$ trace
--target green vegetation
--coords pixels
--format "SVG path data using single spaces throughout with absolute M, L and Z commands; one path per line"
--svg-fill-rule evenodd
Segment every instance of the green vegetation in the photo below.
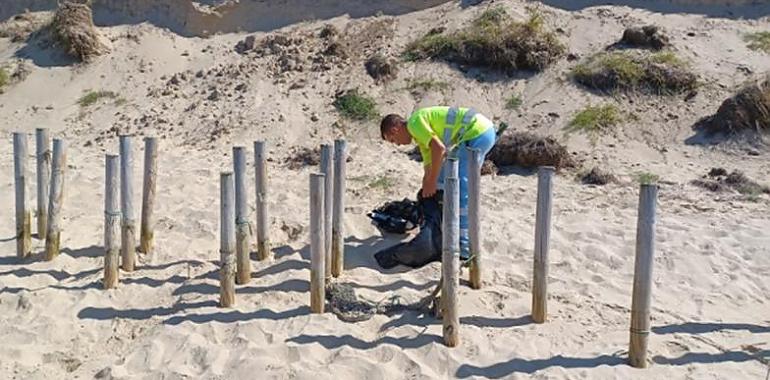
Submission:
M 660 177 L 657 175 L 652 173 L 646 172 L 639 172 L 641 173 L 637 173 L 636 177 L 638 182 L 643 185 L 655 184 L 659 181 Z
M 616 125 L 622 121 L 622 117 L 620 112 L 616 106 L 608 104 L 599 106 L 589 106 L 577 113 L 565 129 L 566 133 L 581 132 L 588 134 L 591 141 L 595 144 L 598 138 L 599 133 L 611 127 Z
M 522 103 L 522 99 L 518 95 L 514 94 L 506 101 L 506 109 L 512 110 L 516 110 L 520 107 Z
M 513 70 L 542 70 L 564 53 L 566 49 L 553 33 L 544 29 L 542 15 L 534 13 L 524 22 L 513 20 L 502 7 L 495 7 L 485 11 L 465 28 L 451 33 L 432 32 L 409 44 L 403 55 L 405 60 L 440 59 L 451 62 L 508 71 Z
M 406 89 L 410 91 L 415 91 L 428 92 L 436 90 L 443 91 L 449 88 L 450 86 L 448 82 L 431 79 L 425 80 L 413 80 L 408 83 Z
M 374 177 L 367 175 L 360 176 L 356 176 L 348 178 L 351 182 L 359 182 L 366 183 L 366 188 L 375 189 L 388 190 L 395 186 L 395 179 L 384 175 Z
M 76 102 L 82 107 L 88 107 L 95 104 L 100 100 L 104 98 L 113 99 L 119 98 L 115 92 L 109 91 L 90 91 L 83 96 Z
M 340 114 L 345 117 L 350 119 L 362 121 L 376 119 L 379 115 L 376 105 L 374 100 L 359 93 L 358 90 L 351 90 L 337 96 L 333 104 Z
M 5 69 L 5 68 L 0 67 L 0 91 L 7 85 L 9 81 L 9 77 Z
M 386 176 L 381 176 L 369 182 L 368 187 L 371 189 L 378 189 L 387 190 L 393 187 L 395 183 L 394 179 Z
M 757 51 L 762 51 L 766 53 L 770 54 L 770 31 L 751 33 L 744 36 L 744 40 L 747 44 L 748 48 Z
M 697 83 L 696 75 L 689 71 L 688 65 L 673 53 L 668 51 L 652 53 L 645 51 L 616 51 L 598 53 L 577 65 L 571 72 L 572 77 L 578 82 L 590 88 L 603 91 L 644 91 L 658 94 L 665 93 L 673 93 L 693 89 Z

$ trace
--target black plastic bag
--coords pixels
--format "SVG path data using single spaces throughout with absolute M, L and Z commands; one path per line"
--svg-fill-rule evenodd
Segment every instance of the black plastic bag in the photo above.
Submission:
M 420 203 L 407 199 L 400 201 L 390 201 L 367 214 L 374 224 L 380 231 L 397 234 L 404 234 L 414 229 L 420 224 L 422 219 Z
M 441 200 L 443 196 L 441 192 L 437 192 L 433 197 L 424 199 L 419 199 L 418 203 L 423 217 L 419 232 L 412 240 L 380 251 L 375 254 L 375 258 L 380 266 L 385 269 L 389 269 L 399 265 L 404 265 L 414 268 L 418 268 L 433 262 L 441 260 L 442 234 L 441 230 L 442 214 L 442 207 Z

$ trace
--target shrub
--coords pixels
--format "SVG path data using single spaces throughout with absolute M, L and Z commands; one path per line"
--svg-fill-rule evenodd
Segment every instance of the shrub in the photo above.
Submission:
M 662 52 L 652 53 L 645 51 L 615 51 L 596 54 L 576 66 L 571 73 L 574 80 L 583 85 L 596 90 L 612 92 L 619 91 L 638 91 L 656 94 L 675 93 L 693 89 L 697 83 L 697 78 L 688 68 L 686 64 L 671 52 Z
M 68 54 L 85 62 L 105 52 L 108 49 L 101 42 L 97 31 L 93 23 L 92 11 L 89 5 L 74 2 L 69 0 L 65 0 L 59 4 L 52 24 L 53 34 L 56 40 L 64 47 Z
M 507 71 L 520 70 L 542 70 L 552 63 L 565 52 L 565 47 L 552 32 L 544 30 L 542 18 L 539 14 L 533 14 L 528 21 L 522 22 L 512 20 L 502 7 L 486 10 L 467 27 L 453 33 L 431 32 L 407 46 L 404 56 L 408 60 L 427 59 L 439 59 L 451 62 Z
M 510 133 L 506 133 L 501 136 L 488 156 L 489 160 L 499 167 L 504 166 L 518 166 L 528 168 L 534 168 L 540 166 L 552 166 L 558 169 L 574 166 L 572 160 L 565 146 L 559 143 L 553 137 L 542 137 L 526 132 L 514 132 Z
M 724 133 L 729 135 L 744 131 L 770 132 L 770 78 L 763 83 L 758 84 L 753 83 L 744 87 L 733 96 L 725 100 L 714 115 L 707 117 L 700 121 L 696 127 L 703 127 L 709 133 Z
M 379 115 L 374 100 L 361 94 L 356 90 L 351 90 L 349 91 L 338 94 L 333 104 L 341 115 L 350 119 L 362 121 L 376 119 Z

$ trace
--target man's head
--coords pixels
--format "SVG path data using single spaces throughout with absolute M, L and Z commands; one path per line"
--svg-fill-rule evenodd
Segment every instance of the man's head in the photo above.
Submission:
M 383 118 L 380 125 L 381 137 L 388 142 L 398 145 L 406 145 L 411 144 L 412 138 L 407 129 L 407 124 L 405 119 L 399 115 L 391 114 Z

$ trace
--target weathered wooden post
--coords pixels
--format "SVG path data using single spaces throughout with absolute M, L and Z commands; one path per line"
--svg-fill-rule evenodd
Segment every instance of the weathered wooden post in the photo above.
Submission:
M 18 258 L 26 258 L 31 252 L 31 213 L 28 206 L 27 187 L 26 181 L 27 177 L 27 137 L 26 133 L 15 132 L 13 135 L 14 172 L 15 184 L 16 239 L 17 251 Z
M 547 289 L 548 267 L 548 258 L 550 235 L 550 229 L 552 209 L 552 179 L 554 172 L 554 167 L 540 167 L 538 173 L 538 188 L 536 216 L 534 256 L 533 284 L 532 291 L 532 319 L 537 323 L 544 323 L 547 319 Z
M 313 173 L 310 177 L 310 213 L 311 265 L 311 313 L 324 313 L 325 288 L 325 267 L 324 236 L 324 220 L 323 209 L 325 181 L 325 175 Z
M 642 184 L 640 190 L 639 207 L 637 225 L 635 265 L 631 316 L 629 361 L 632 366 L 638 368 L 645 368 L 647 364 L 647 349 L 650 330 L 650 316 L 652 277 L 654 256 L 655 238 L 655 221 L 658 184 Z
M 46 237 L 48 213 L 47 215 L 50 176 L 51 168 L 51 153 L 49 131 L 47 128 L 36 128 L 36 152 L 37 174 L 37 238 L 44 241 Z
M 325 266 L 325 276 L 327 283 L 332 278 L 332 233 L 333 211 L 333 185 L 333 164 L 334 166 L 332 147 L 328 144 L 321 144 L 320 171 L 325 176 L 324 181 L 323 219 L 324 225 L 324 244 Z
M 268 179 L 266 157 L 266 145 L 264 141 L 254 141 L 255 159 L 256 181 L 255 191 L 256 189 L 256 213 L 257 257 L 260 261 L 268 259 L 270 254 L 268 214 L 268 208 L 267 204 L 268 194 L 268 187 L 267 183 Z
M 231 172 L 222 172 L 220 178 L 220 207 L 221 205 L 220 217 L 220 307 L 230 307 L 235 304 L 235 246 L 236 242 L 235 225 L 235 207 L 233 173 Z
M 459 283 L 459 183 L 457 175 L 457 162 L 456 158 L 450 158 L 446 167 L 448 176 L 444 180 L 442 227 L 443 234 L 442 239 L 442 285 L 441 298 L 443 330 L 443 336 L 445 344 L 450 347 L 454 347 L 460 344 L 459 331 L 459 320 L 457 294 Z
M 121 163 L 120 167 L 121 183 L 121 193 L 122 233 L 121 244 L 122 270 L 130 272 L 135 270 L 136 255 L 135 232 L 135 218 L 133 210 L 133 166 L 132 137 L 124 135 L 119 137 Z
M 118 285 L 119 273 L 118 269 L 119 263 L 119 251 L 120 215 L 121 217 L 119 198 L 119 155 L 107 155 L 105 167 L 105 206 L 104 242 L 105 254 L 103 288 L 108 289 L 114 288 Z
M 345 140 L 340 139 L 334 141 L 334 175 L 333 198 L 332 253 L 332 276 L 339 277 L 342 273 L 344 269 L 344 258 L 345 254 L 344 249 L 344 206 L 346 187 L 346 173 L 347 145 Z
M 145 142 L 144 171 L 143 188 L 142 207 L 140 241 L 140 251 L 146 254 L 152 254 L 154 246 L 154 206 L 156 190 L 157 176 L 157 154 L 158 146 L 156 137 L 146 137 Z
M 65 186 L 66 156 L 66 142 L 61 139 L 53 139 L 53 154 L 48 213 L 48 222 L 46 236 L 46 260 L 50 261 L 60 254 L 60 237 L 61 229 L 60 225 L 61 211 L 64 196 Z
M 482 285 L 481 273 L 482 273 L 481 253 L 480 220 L 480 192 L 481 178 L 480 171 L 483 158 L 480 150 L 468 148 L 466 151 L 468 166 L 468 221 L 469 233 L 470 253 L 471 257 L 470 264 L 469 276 L 471 288 L 476 289 L 480 289 Z
M 245 147 L 238 146 L 233 148 L 233 156 L 235 183 L 235 210 L 236 232 L 236 254 L 237 268 L 236 283 L 241 285 L 249 283 L 251 279 L 251 264 L 250 260 L 251 244 L 251 240 L 250 225 L 248 215 L 248 209 L 246 177 L 246 169 L 247 163 Z

